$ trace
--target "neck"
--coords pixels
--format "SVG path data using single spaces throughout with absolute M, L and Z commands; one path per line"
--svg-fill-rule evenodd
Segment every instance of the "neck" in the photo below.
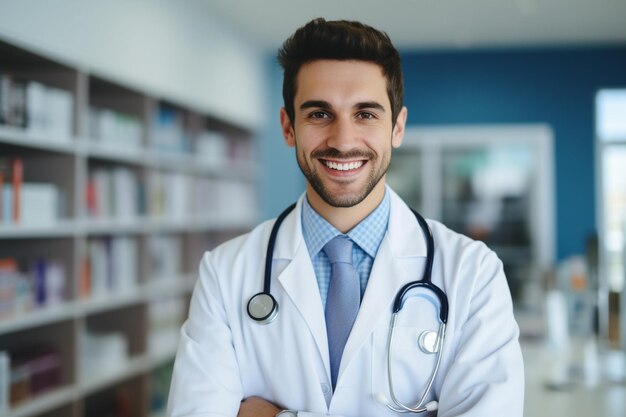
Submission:
M 306 195 L 309 203 L 313 209 L 338 230 L 342 233 L 346 233 L 353 228 L 375 210 L 382 201 L 385 193 L 385 185 L 383 179 L 379 183 L 363 201 L 356 205 L 351 207 L 339 207 L 331 206 L 322 199 L 307 182 L 306 189 Z

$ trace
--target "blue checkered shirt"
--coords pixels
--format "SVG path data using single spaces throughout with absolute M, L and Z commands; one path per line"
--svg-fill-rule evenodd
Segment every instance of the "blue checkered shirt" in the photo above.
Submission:
M 352 260 L 360 276 L 361 298 L 365 290 L 376 254 L 387 230 L 390 210 L 390 199 L 386 190 L 385 195 L 378 207 L 363 220 L 346 234 L 354 243 L 352 251 Z M 312 261 L 320 292 L 323 307 L 325 308 L 331 272 L 331 266 L 327 256 L 322 250 L 326 243 L 342 233 L 322 217 L 311 207 L 306 198 L 304 198 L 302 214 L 303 235 Z

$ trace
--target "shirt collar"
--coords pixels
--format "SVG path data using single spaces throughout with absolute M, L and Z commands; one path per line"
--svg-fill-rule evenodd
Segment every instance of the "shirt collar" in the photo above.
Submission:
M 346 234 L 349 238 L 371 257 L 375 258 L 378 249 L 387 230 L 390 208 L 390 199 L 389 194 L 385 188 L 385 194 L 381 202 L 376 209 Z M 313 209 L 305 196 L 302 207 L 302 216 L 303 234 L 309 253 L 311 257 L 317 255 L 327 242 L 342 233 L 333 226 Z

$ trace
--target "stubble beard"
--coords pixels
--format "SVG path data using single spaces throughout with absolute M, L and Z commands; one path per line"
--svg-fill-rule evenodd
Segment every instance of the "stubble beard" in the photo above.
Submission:
M 332 207 L 343 208 L 349 208 L 357 205 L 367 198 L 373 190 L 385 175 L 389 167 L 391 159 L 391 151 L 382 155 L 379 167 L 371 170 L 369 174 L 364 187 L 355 193 L 333 193 L 327 189 L 320 177 L 308 164 L 304 152 L 301 153 L 296 145 L 297 162 L 301 171 L 310 185 L 323 201 Z M 354 151 L 342 153 L 334 149 L 326 149 L 328 150 L 313 151 L 311 154 L 311 161 L 319 158 L 326 159 L 364 159 L 370 164 L 375 165 L 379 158 L 371 151 Z

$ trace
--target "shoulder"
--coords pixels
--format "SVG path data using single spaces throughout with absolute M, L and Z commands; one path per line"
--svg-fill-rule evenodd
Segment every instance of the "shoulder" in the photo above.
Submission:
M 428 220 L 435 242 L 435 264 L 434 269 L 442 272 L 440 278 L 450 298 L 452 293 L 458 295 L 460 300 L 471 300 L 479 291 L 496 292 L 508 292 L 508 286 L 501 261 L 495 252 L 484 243 L 470 238 L 454 231 L 437 221 Z
M 473 263 L 478 259 L 498 257 L 482 242 L 474 240 L 460 233 L 453 231 L 441 222 L 430 219 L 426 219 L 433 236 L 435 247 L 435 256 L 453 261 L 462 262 L 466 259 L 471 259 Z M 391 196 L 391 203 L 390 232 L 402 245 L 398 253 L 405 254 L 414 252 L 418 253 L 423 249 L 419 248 L 420 237 L 424 236 L 423 232 L 419 226 L 409 206 L 393 190 L 389 189 Z M 414 246 L 418 249 L 414 251 L 407 250 L 408 246 Z
M 442 257 L 447 261 L 457 263 L 459 266 L 464 265 L 474 268 L 484 267 L 487 264 L 493 264 L 500 265 L 501 263 L 495 252 L 487 246 L 484 242 L 475 240 L 467 236 L 452 230 L 442 223 L 438 221 L 429 219 L 428 223 L 432 231 L 435 244 L 435 254 Z

